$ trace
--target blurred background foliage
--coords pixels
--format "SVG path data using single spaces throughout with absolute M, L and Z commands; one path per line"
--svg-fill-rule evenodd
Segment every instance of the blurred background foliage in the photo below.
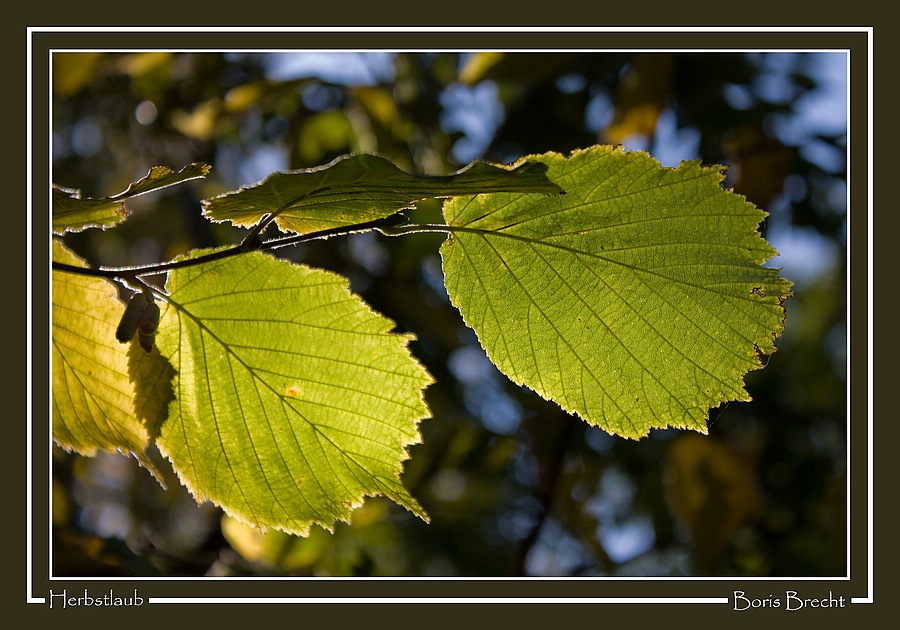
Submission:
M 115 230 L 67 235 L 67 244 L 93 263 L 112 266 L 162 261 L 193 248 L 236 242 L 243 233 L 227 225 L 212 225 L 200 216 L 199 200 L 259 180 L 274 170 L 314 167 L 351 151 L 379 152 L 411 172 L 450 173 L 477 157 L 504 163 L 525 154 L 611 143 L 647 150 L 665 165 L 676 166 L 683 158 L 728 165 L 728 185 L 771 214 L 761 227 L 782 256 L 770 262 L 798 284 L 788 305 L 786 333 L 766 369 L 746 377 L 753 403 L 732 403 L 711 412 L 709 437 L 667 430 L 636 442 L 611 437 L 509 382 L 492 366 L 445 296 L 437 251 L 442 235 L 419 235 L 390 239 L 371 233 L 305 244 L 278 255 L 345 274 L 365 300 L 419 338 L 411 348 L 438 380 L 426 393 L 434 417 L 422 422 L 423 443 L 412 448 L 403 481 L 433 519 L 427 525 L 386 500 L 372 499 L 332 533 L 315 528 L 307 539 L 248 529 L 209 504 L 197 505 L 172 476 L 165 491 L 136 462 L 114 454 L 86 459 L 54 449 L 53 570 L 55 576 L 241 576 L 250 575 L 567 576 L 571 575 L 706 576 L 834 576 L 846 572 L 846 60 L 838 53 L 273 53 L 55 53 L 52 116 L 54 182 L 93 197 L 115 194 L 159 164 L 175 169 L 200 160 L 213 165 L 211 177 L 134 201 L 130 218 Z M 410 214 L 424 220 L 439 218 L 439 205 L 425 202 Z

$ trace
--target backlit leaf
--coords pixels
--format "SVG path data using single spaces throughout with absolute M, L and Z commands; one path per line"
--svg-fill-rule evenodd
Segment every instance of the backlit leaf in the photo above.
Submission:
M 304 534 L 313 523 L 330 529 L 337 520 L 346 521 L 365 496 L 383 495 L 424 518 L 424 512 L 401 484 L 400 477 L 408 446 L 419 442 L 418 422 L 428 414 L 422 390 L 433 381 L 425 369 L 413 358 L 407 346 L 412 337 L 392 333 L 393 322 L 374 312 L 349 289 L 347 278 L 256 252 L 172 271 L 166 285 L 169 295 L 156 338 L 157 348 L 173 362 L 175 398 L 157 444 L 198 501 L 209 500 L 221 506 L 228 514 L 254 526 Z
M 783 301 L 789 296 L 791 283 L 760 264 L 777 254 L 756 231 L 765 214 L 741 197 L 723 189 L 721 169 L 687 161 L 676 169 L 664 168 L 647 154 L 600 145 L 571 155 L 548 154 L 527 159 L 548 165 L 548 177 L 567 191 L 561 196 L 506 194 L 452 199 L 445 204 L 445 221 L 456 229 L 441 249 L 448 293 L 496 365 L 512 379 L 609 432 L 633 439 L 646 435 L 651 428 L 671 426 L 705 432 L 708 410 L 728 400 L 750 400 L 743 383 L 744 373 L 761 367 L 759 353 L 771 354 L 784 323 Z
M 387 159 L 376 155 L 358 154 L 338 158 L 325 166 L 294 171 L 274 173 L 259 183 L 203 201 L 204 215 L 214 221 L 228 221 L 237 226 L 250 227 L 268 214 L 277 214 L 276 222 L 282 230 L 304 234 L 341 226 L 353 225 L 389 216 L 423 199 L 504 191 L 559 193 L 561 189 L 546 179 L 542 164 L 523 164 L 513 167 L 474 162 L 464 169 L 448 176 L 409 175 Z
M 52 190 L 52 229 L 55 234 L 61 234 L 67 231 L 75 232 L 94 227 L 111 227 L 127 218 L 127 212 L 123 201 L 108 198 L 96 199 L 82 199 L 81 191 L 54 186 Z
M 193 163 L 176 172 L 164 166 L 156 166 L 150 169 L 147 175 L 136 182 L 131 183 L 126 190 L 113 196 L 104 198 L 82 198 L 81 191 L 54 186 L 52 192 L 52 229 L 54 233 L 76 232 L 93 227 L 107 228 L 113 226 L 128 217 L 125 202 L 132 198 L 205 176 L 210 170 L 209 164 Z
M 115 338 L 116 327 L 125 307 L 118 298 L 116 287 L 106 280 L 54 271 L 52 283 L 52 369 L 53 438 L 61 447 L 91 457 L 99 450 L 132 454 L 160 480 L 159 472 L 145 454 L 161 419 L 159 405 L 136 406 L 135 379 L 145 381 L 142 399 L 158 400 L 167 386 L 164 360 L 156 353 L 129 361 L 129 345 L 120 344 Z M 84 267 L 82 260 L 58 243 L 53 242 L 53 260 Z

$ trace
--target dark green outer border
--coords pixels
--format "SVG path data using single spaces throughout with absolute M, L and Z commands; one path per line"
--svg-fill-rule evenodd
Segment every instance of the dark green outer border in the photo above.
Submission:
M 530 598 L 664 597 L 668 598 L 729 597 L 735 588 L 755 593 L 782 591 L 786 588 L 814 593 L 831 590 L 857 598 L 869 594 L 868 527 L 868 462 L 867 393 L 869 269 L 868 212 L 868 33 L 857 31 L 816 33 L 805 32 L 551 33 L 337 33 L 210 33 L 35 32 L 32 37 L 33 67 L 32 97 L 34 106 L 33 149 L 32 231 L 35 236 L 32 263 L 33 458 L 33 581 L 27 588 L 18 567 L 24 567 L 25 548 L 21 529 L 10 541 L 13 553 L 11 584 L 7 581 L 5 598 L 21 604 L 27 596 L 45 597 L 50 588 L 99 591 L 137 588 L 143 597 L 198 597 L 427 598 L 519 598 L 524 606 L 451 604 L 452 616 L 488 613 L 504 626 L 526 618 L 529 628 L 564 622 L 611 623 L 620 613 L 631 624 L 648 620 L 671 624 L 673 612 L 693 620 L 762 623 L 776 621 L 766 613 L 739 618 L 726 604 L 589 605 L 563 608 L 528 604 Z M 490 49 L 635 48 L 848 49 L 852 50 L 851 143 L 851 253 L 851 424 L 852 472 L 851 499 L 851 580 L 728 581 L 724 580 L 416 580 L 222 580 L 50 581 L 48 574 L 48 486 L 48 393 L 44 377 L 49 371 L 49 346 L 44 334 L 49 328 L 49 298 L 42 279 L 48 277 L 46 243 L 40 236 L 49 232 L 46 189 L 49 139 L 46 127 L 47 75 L 46 50 L 66 48 L 245 48 Z M 342 604 L 336 620 L 333 605 L 268 607 L 264 605 L 149 605 L 139 610 L 107 611 L 99 618 L 109 622 L 159 619 L 164 616 L 195 617 L 209 623 L 222 610 L 222 618 L 262 620 L 268 612 L 279 611 L 293 624 L 312 625 L 317 618 L 370 625 L 377 619 L 429 625 L 437 604 Z M 15 507 L 25 506 L 24 459 L 13 467 L 8 495 Z M 23 250 L 8 265 L 7 286 L 26 293 Z M 10 451 L 25 443 L 24 411 L 7 413 L 7 422 L 15 428 Z M 8 380 L 13 399 L 22 404 L 26 370 L 15 371 Z M 12 124 L 12 147 L 26 146 L 24 125 Z M 25 335 L 8 334 L 9 344 L 26 357 Z M 24 309 L 19 307 L 8 331 L 24 330 Z M 13 69 L 12 80 L 25 85 L 24 57 Z M 853 605 L 850 612 L 867 616 L 874 606 Z M 15 44 L 25 47 L 24 26 L 15 35 Z M 46 605 L 30 604 L 27 611 L 46 613 Z M 879 442 L 890 443 L 885 427 L 879 433 Z M 881 597 L 889 596 L 889 585 L 882 581 Z M 24 518 L 12 523 L 24 528 Z

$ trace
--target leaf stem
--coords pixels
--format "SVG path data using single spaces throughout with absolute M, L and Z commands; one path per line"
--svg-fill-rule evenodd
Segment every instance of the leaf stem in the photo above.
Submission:
M 456 226 L 445 224 L 427 224 L 406 223 L 397 225 L 378 227 L 378 230 L 388 236 L 398 236 L 415 233 L 433 233 L 437 232 L 446 233 L 463 232 L 468 233 L 483 234 L 490 231 L 482 229 L 462 226 Z

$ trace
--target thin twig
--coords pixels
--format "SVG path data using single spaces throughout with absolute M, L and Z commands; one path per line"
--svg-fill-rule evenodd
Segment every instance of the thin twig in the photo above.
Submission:
M 340 226 L 309 233 L 271 239 L 256 246 L 245 238 L 240 244 L 195 257 L 147 265 L 111 268 L 105 267 L 82 267 L 54 261 L 51 266 L 53 270 L 94 277 L 136 279 L 140 276 L 161 274 L 172 270 L 193 266 L 227 258 L 255 250 L 272 250 L 313 240 L 345 235 L 390 226 L 395 227 L 398 215 L 391 216 L 347 226 Z M 416 231 L 433 231 L 435 230 L 408 230 L 409 234 Z M 425 229 L 437 226 L 420 226 Z

